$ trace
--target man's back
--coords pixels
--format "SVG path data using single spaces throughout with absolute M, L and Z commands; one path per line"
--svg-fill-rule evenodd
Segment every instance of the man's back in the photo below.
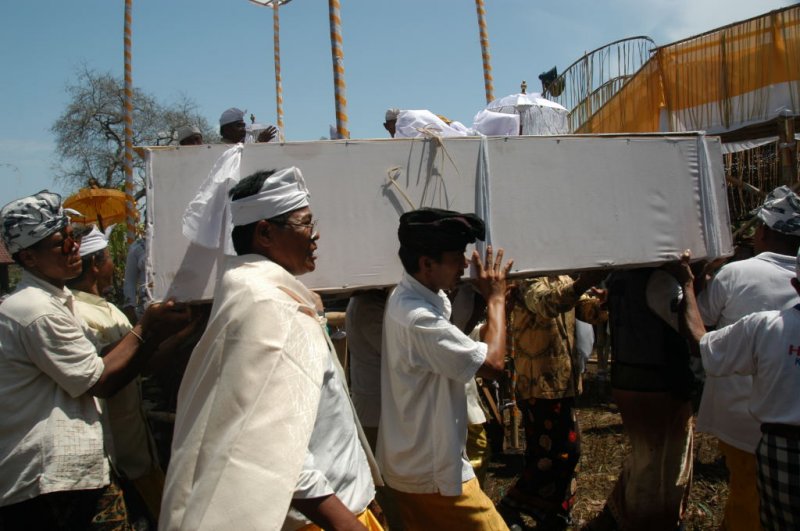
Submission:
M 781 310 L 790 307 L 800 301 L 789 280 L 795 275 L 795 257 L 768 252 L 764 252 L 752 258 L 724 266 L 703 292 L 698 295 L 698 305 L 704 323 L 719 328 L 728 325 L 751 313 L 768 310 Z M 714 435 L 731 446 L 753 453 L 761 435 L 759 423 L 753 418 L 748 409 L 748 401 L 752 391 L 752 380 L 751 376 L 732 375 L 721 377 L 707 377 L 697 420 L 697 429 Z

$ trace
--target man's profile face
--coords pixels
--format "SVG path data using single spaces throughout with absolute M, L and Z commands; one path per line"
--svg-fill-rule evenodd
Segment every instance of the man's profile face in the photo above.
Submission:
M 225 125 L 221 127 L 221 134 L 223 138 L 236 142 L 243 142 L 246 135 L 246 125 L 243 119 Z
M 467 264 L 464 251 L 447 251 L 442 253 L 440 261 L 432 260 L 430 272 L 430 276 L 433 285 L 436 289 L 449 290 L 454 289 L 464 274 Z
M 393 138 L 395 137 L 396 131 L 396 120 L 389 120 L 383 123 L 384 127 L 391 136 Z
M 271 259 L 283 267 L 293 275 L 298 276 L 315 270 L 317 242 L 319 238 L 311 210 L 307 207 L 293 211 L 286 223 L 282 224 L 270 223 L 270 229 L 273 242 Z
M 112 290 L 113 286 L 114 264 L 108 248 L 103 250 L 104 254 L 104 261 L 97 265 L 98 272 L 97 273 L 97 287 L 101 296 Z

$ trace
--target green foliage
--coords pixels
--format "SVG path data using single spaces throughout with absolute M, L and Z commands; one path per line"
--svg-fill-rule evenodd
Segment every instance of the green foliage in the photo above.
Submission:
M 127 232 L 125 224 L 117 224 L 112 230 L 109 239 L 109 251 L 114 264 L 114 275 L 113 294 L 108 297 L 115 305 L 121 308 L 124 302 L 123 286 L 128 246 L 126 241 Z M 137 234 L 144 233 L 144 226 L 142 223 L 137 229 Z

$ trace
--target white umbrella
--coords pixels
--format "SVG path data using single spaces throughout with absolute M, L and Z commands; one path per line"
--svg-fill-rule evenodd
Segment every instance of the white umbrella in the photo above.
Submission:
M 525 93 L 526 85 L 523 81 L 521 93 L 513 94 L 497 99 L 487 105 L 486 110 L 508 114 L 519 114 L 521 124 L 521 134 L 532 135 L 552 135 L 567 134 L 569 131 L 567 118 L 568 110 L 559 104 L 543 97 L 538 93 Z

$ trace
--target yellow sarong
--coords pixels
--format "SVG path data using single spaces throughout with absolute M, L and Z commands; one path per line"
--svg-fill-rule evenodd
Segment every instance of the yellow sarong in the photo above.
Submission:
M 357 515 L 357 520 L 366 527 L 368 531 L 383 531 L 383 528 L 369 508 Z M 324 531 L 320 527 L 312 523 L 298 529 L 298 531 Z
M 437 493 L 407 493 L 392 489 L 407 531 L 441 529 L 450 529 L 462 531 L 509 531 L 507 526 L 492 502 L 481 489 L 475 477 L 462 484 L 462 494 L 458 496 L 443 496 Z

